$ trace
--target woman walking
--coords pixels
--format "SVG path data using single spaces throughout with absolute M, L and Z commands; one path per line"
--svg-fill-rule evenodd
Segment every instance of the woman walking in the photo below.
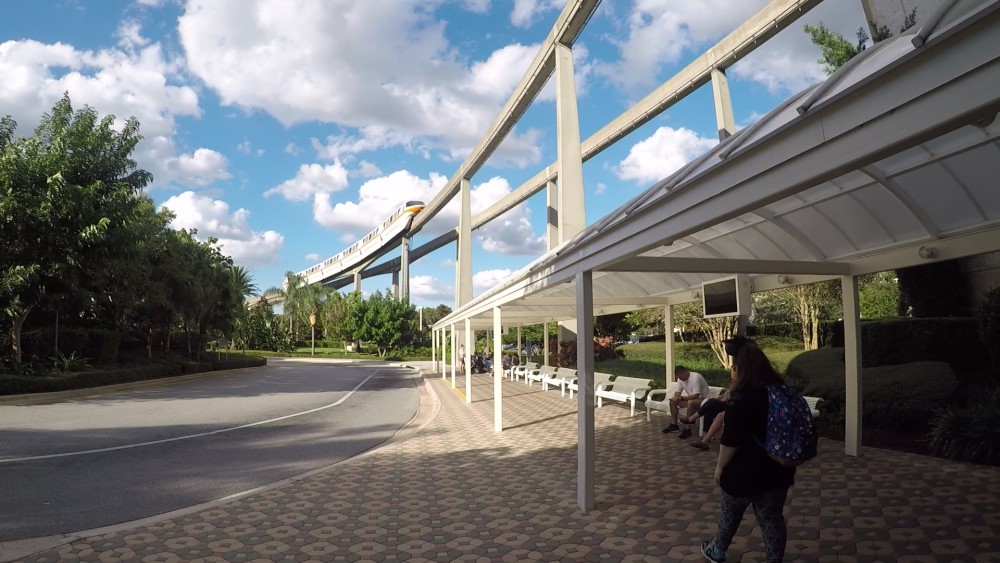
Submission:
M 787 533 L 783 510 L 789 487 L 794 483 L 795 469 L 778 463 L 769 457 L 764 448 L 768 411 L 768 385 L 783 385 L 783 381 L 766 356 L 753 340 L 741 340 L 730 352 L 734 357 L 734 379 L 729 389 L 731 402 L 726 410 L 726 417 L 714 480 L 721 486 L 720 513 L 717 535 L 711 540 L 702 544 L 701 551 L 708 560 L 717 563 L 725 562 L 726 553 L 747 508 L 752 506 L 763 536 L 767 562 L 783 561 Z

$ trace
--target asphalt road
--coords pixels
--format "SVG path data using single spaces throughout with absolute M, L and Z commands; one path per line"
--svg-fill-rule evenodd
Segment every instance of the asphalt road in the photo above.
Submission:
M 274 361 L 268 367 L 221 374 L 202 379 L 45 405 L 0 406 L 0 541 L 17 540 L 93 529 L 164 513 L 249 490 L 357 455 L 387 440 L 416 414 L 420 402 L 414 370 L 380 364 L 329 364 Z

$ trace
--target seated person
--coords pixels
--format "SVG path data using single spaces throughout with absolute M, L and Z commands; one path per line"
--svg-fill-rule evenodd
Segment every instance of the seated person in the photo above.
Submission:
M 725 409 L 728 405 L 728 400 L 724 399 L 710 399 L 691 417 L 679 417 L 679 421 L 684 424 L 694 424 L 699 418 L 703 416 L 710 420 L 710 425 L 709 429 L 703 437 L 698 441 L 690 443 L 691 446 L 704 451 L 709 449 L 709 444 L 714 437 L 721 431 L 724 423 L 725 413 Z
M 691 443 L 691 446 L 704 451 L 708 449 L 711 441 L 722 429 L 724 423 L 725 411 L 729 403 L 729 389 L 724 389 L 717 398 L 705 401 L 694 414 L 688 417 L 679 417 L 679 421 L 684 424 L 694 424 L 700 417 L 705 417 L 709 425 L 709 429 L 700 441 Z M 734 356 L 747 342 L 746 338 L 738 336 L 733 339 L 725 341 L 726 350 L 729 355 Z M 731 381 L 735 381 L 735 371 L 731 370 Z
M 677 378 L 678 389 L 669 401 L 669 405 L 672 419 L 672 423 L 663 429 L 664 433 L 672 432 L 680 429 L 678 423 L 679 408 L 685 407 L 688 413 L 694 413 L 701 404 L 702 400 L 708 397 L 709 391 L 708 385 L 704 377 L 699 373 L 690 371 L 686 367 L 679 365 L 675 367 L 674 373 Z M 678 439 L 685 439 L 691 436 L 690 426 L 686 426 L 680 434 Z

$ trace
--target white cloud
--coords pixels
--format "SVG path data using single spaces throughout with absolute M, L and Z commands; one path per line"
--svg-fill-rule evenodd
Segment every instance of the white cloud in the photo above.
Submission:
M 511 277 L 515 272 L 510 269 L 493 269 L 480 271 L 473 274 L 473 294 L 478 295 L 494 287 Z
M 362 160 L 357 163 L 357 169 L 351 174 L 364 178 L 371 178 L 376 177 L 382 174 L 382 170 L 375 164 L 364 160 Z
M 391 215 L 403 202 L 411 200 L 428 201 L 443 188 L 447 180 L 443 175 L 433 174 L 427 179 L 420 178 L 407 171 L 403 170 L 388 175 L 369 180 L 360 187 L 357 202 L 349 201 L 332 204 L 328 193 L 318 193 L 314 196 L 313 205 L 314 218 L 317 223 L 332 230 L 352 235 L 352 241 L 364 235 Z
M 317 262 L 321 259 L 321 255 L 320 255 L 316 253 L 310 253 L 305 256 L 305 259 L 311 262 Z
M 453 285 L 449 285 L 432 276 L 411 276 L 409 283 L 410 297 L 424 299 L 428 301 L 451 302 L 454 300 L 455 291 Z
M 295 178 L 288 180 L 264 193 L 265 197 L 277 194 L 291 201 L 307 201 L 317 195 L 325 195 L 342 190 L 348 186 L 348 172 L 338 160 L 331 165 L 305 164 L 300 166 Z
M 729 0 L 636 0 L 628 17 L 625 38 L 621 40 L 611 39 L 619 49 L 620 59 L 614 63 L 598 65 L 597 72 L 628 90 L 647 90 L 661 80 L 657 77 L 663 69 L 679 62 L 684 53 L 702 47 L 726 34 L 766 4 L 766 0 L 743 0 L 736 2 Z
M 656 182 L 668 176 L 688 162 L 705 152 L 717 144 L 717 140 L 703 137 L 685 128 L 675 129 L 668 127 L 660 127 L 652 136 L 635 144 L 630 150 L 626 158 L 620 162 L 616 173 L 619 178 L 644 183 Z
M 562 3 L 558 0 L 515 0 L 514 4 L 510 17 L 510 21 L 515 27 L 526 28 L 530 26 L 536 18 L 544 13 L 559 9 Z
M 167 159 L 163 170 L 171 181 L 186 185 L 193 184 L 199 186 L 206 186 L 218 180 L 230 179 L 231 175 L 227 170 L 228 161 L 223 155 L 211 149 L 200 148 L 190 155 L 181 155 Z
M 236 263 L 251 266 L 274 264 L 285 240 L 280 233 L 270 230 L 262 232 L 253 231 L 249 224 L 250 211 L 241 208 L 231 213 L 228 203 L 203 196 L 188 191 L 167 199 L 161 206 L 170 210 L 176 215 L 170 226 L 176 229 L 197 229 L 198 240 L 205 240 L 209 237 L 216 237 L 225 254 L 230 255 Z
M 115 115 L 117 128 L 123 126 L 126 118 L 135 117 L 140 123 L 143 137 L 133 153 L 139 167 L 152 172 L 154 177 L 152 188 L 173 184 L 201 186 L 216 180 L 228 178 L 225 159 L 213 150 L 199 149 L 183 154 L 174 145 L 177 117 L 201 117 L 196 89 L 176 83 L 181 63 L 164 55 L 159 44 L 148 44 L 136 22 L 126 21 L 118 28 L 119 48 L 94 51 L 80 50 L 62 43 L 46 44 L 32 40 L 0 42 L 0 76 L 4 76 L 4 86 L 0 90 L 0 104 L 6 114 L 18 116 L 18 134 L 30 135 L 43 115 L 49 113 L 65 92 L 69 92 L 74 108 L 95 107 L 103 115 Z
M 417 154 L 440 150 L 452 158 L 462 158 L 488 129 L 501 105 L 513 90 L 534 54 L 531 47 L 513 45 L 501 48 L 481 61 L 470 61 L 445 38 L 446 22 L 435 18 L 437 4 L 403 3 L 393 0 L 302 2 L 289 11 L 284 3 L 271 0 L 190 0 L 179 22 L 179 34 L 191 72 L 217 93 L 222 104 L 251 111 L 261 109 L 286 125 L 316 121 L 339 124 L 346 129 L 324 141 L 326 157 L 347 160 L 349 155 L 398 145 Z M 465 2 L 466 9 L 479 10 L 487 5 L 483 0 Z M 492 88 L 485 94 L 479 81 L 489 77 Z M 512 143 L 524 135 L 515 130 Z M 533 139 L 524 138 L 521 144 L 528 145 Z

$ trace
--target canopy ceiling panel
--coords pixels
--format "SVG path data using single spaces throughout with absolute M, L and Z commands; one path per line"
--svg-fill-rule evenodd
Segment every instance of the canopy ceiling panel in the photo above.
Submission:
M 976 202 L 964 188 L 956 183 L 953 176 L 940 164 L 934 164 L 900 175 L 896 179 L 910 197 L 925 211 L 937 229 L 941 231 L 953 231 L 966 226 L 973 222 L 981 222 L 984 217 Z
M 890 236 L 890 242 L 898 242 L 914 240 L 920 237 L 925 237 L 929 234 L 910 209 L 897 197 L 881 185 L 874 185 L 854 194 L 860 205 L 869 210 L 878 210 L 880 223 Z

